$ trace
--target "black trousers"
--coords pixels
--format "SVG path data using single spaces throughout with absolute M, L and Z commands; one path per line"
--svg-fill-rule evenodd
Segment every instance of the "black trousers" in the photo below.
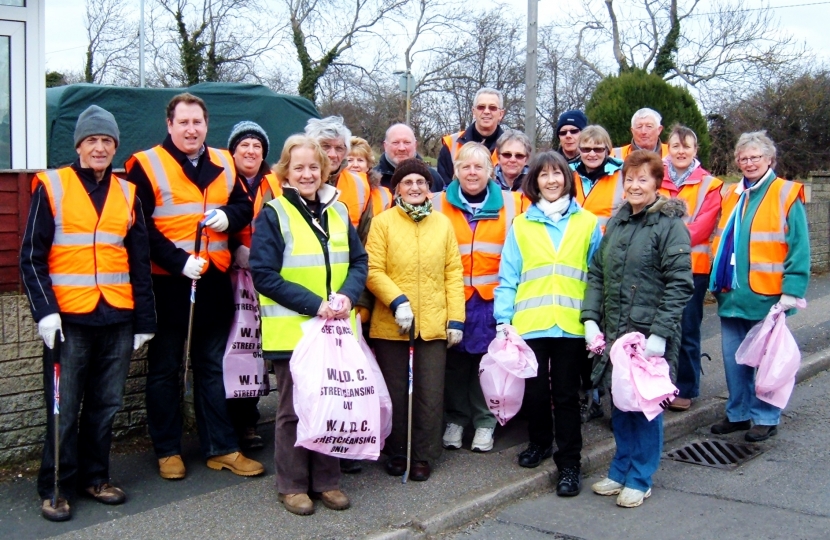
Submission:
M 580 466 L 582 444 L 581 423 L 579 405 L 580 375 L 588 361 L 583 338 L 538 338 L 526 340 L 536 356 L 539 366 L 537 376 L 526 380 L 523 407 L 528 419 L 529 441 L 545 448 L 552 445 L 554 438 L 554 422 L 557 451 L 553 454 L 554 461 L 559 469 L 570 466 Z M 553 416 L 551 412 L 551 397 L 554 405 Z

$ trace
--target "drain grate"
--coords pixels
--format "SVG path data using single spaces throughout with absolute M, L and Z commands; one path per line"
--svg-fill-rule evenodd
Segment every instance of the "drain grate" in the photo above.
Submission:
M 739 465 L 759 455 L 764 451 L 760 446 L 748 444 L 736 443 L 718 440 L 699 440 L 682 447 L 668 452 L 666 457 L 676 461 L 723 469 L 734 469 Z

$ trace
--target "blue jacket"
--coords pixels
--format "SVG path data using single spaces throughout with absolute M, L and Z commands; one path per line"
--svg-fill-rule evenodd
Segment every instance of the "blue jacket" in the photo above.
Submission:
M 523 267 L 522 257 L 512 227 L 507 236 L 502 253 L 499 275 L 499 284 L 495 290 L 495 300 L 494 313 L 495 321 L 499 324 L 510 324 L 513 318 L 516 293 Z M 543 223 L 555 248 L 558 249 L 566 227 L 571 215 L 582 210 L 578 203 L 572 199 L 566 215 L 556 223 L 549 218 L 533 203 L 524 215 L 528 220 Z M 554 324 L 552 327 L 544 331 L 537 331 L 521 336 L 525 339 L 529 339 L 549 337 L 582 337 L 567 333 Z M 599 246 L 602 236 L 600 228 L 598 224 L 592 236 L 585 263 L 588 264 Z

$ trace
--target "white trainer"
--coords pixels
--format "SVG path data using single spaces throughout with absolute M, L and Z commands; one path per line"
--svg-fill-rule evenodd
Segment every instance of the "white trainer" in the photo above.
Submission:
M 462 445 L 463 426 L 451 423 L 448 423 L 443 438 L 443 447 L 447 449 L 460 449 Z
M 594 493 L 605 496 L 617 495 L 624 489 L 624 485 L 606 477 L 602 480 L 593 484 L 591 488 Z
M 631 508 L 638 507 L 643 503 L 644 499 L 649 498 L 651 494 L 651 490 L 650 488 L 645 492 L 631 488 L 625 487 L 617 498 L 616 503 L 619 507 Z
M 487 452 L 492 450 L 494 442 L 493 439 L 493 434 L 494 428 L 485 428 L 477 428 L 471 446 L 471 450 L 475 452 Z

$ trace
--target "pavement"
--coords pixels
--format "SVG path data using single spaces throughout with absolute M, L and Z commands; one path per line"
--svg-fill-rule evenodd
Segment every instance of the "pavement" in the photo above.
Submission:
M 524 497 L 550 492 L 555 467 L 550 459 L 534 470 L 518 467 L 516 457 L 526 444 L 526 426 L 519 418 L 496 430 L 496 446 L 487 454 L 472 453 L 468 450 L 446 451 L 434 466 L 429 482 L 401 484 L 399 478 L 386 476 L 381 463 L 365 462 L 362 474 L 344 476 L 340 485 L 352 500 L 352 509 L 338 513 L 318 505 L 315 515 L 302 518 L 286 512 L 278 502 L 274 481 L 273 444 L 249 455 L 265 464 L 266 476 L 242 479 L 227 471 L 216 472 L 206 468 L 193 435 L 184 438 L 183 456 L 188 467 L 187 479 L 169 482 L 158 477 L 156 460 L 146 444 L 133 445 L 132 451 L 112 456 L 112 482 L 124 488 L 129 497 L 125 505 L 111 507 L 82 497 L 73 502 L 73 519 L 66 523 L 50 523 L 39 516 L 39 502 L 31 472 L 0 484 L 0 538 L 29 539 L 53 537 L 66 538 L 151 538 L 167 536 L 183 539 L 224 538 L 413 538 L 447 533 L 470 522 L 476 522 Z M 721 419 L 726 391 L 720 351 L 719 321 L 713 305 L 706 305 L 702 333 L 703 350 L 711 355 L 713 361 L 704 363 L 701 396 L 687 413 L 665 413 L 666 448 L 678 438 Z M 787 321 L 804 355 L 799 381 L 830 368 L 830 275 L 814 276 L 807 296 L 809 307 Z M 588 473 L 606 467 L 614 451 L 613 437 L 608 427 L 606 402 L 606 417 L 584 425 L 583 469 Z M 260 402 L 264 419 L 259 432 L 269 441 L 273 440 L 274 395 Z M 802 402 L 802 386 L 797 387 L 786 415 L 797 414 Z M 588 493 L 574 499 L 581 504 L 594 503 Z M 472 434 L 468 431 L 464 447 L 468 449 Z

